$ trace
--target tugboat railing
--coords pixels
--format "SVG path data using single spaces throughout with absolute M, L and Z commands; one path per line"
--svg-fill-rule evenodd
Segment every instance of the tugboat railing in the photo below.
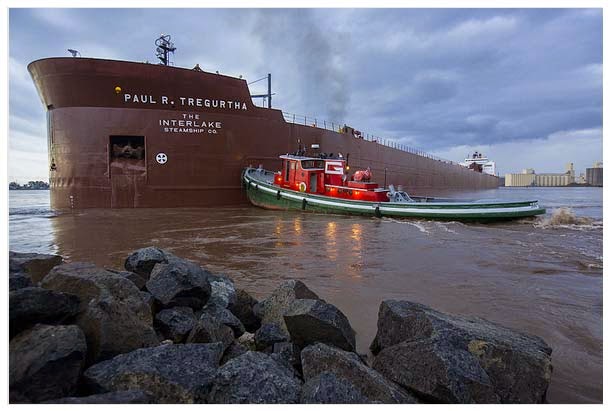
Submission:
M 360 132 L 360 136 L 355 136 L 355 138 L 359 138 L 385 146 L 437 161 L 462 167 L 459 163 L 439 157 L 416 148 L 403 144 L 391 139 L 387 139 L 368 133 Z M 289 123 L 314 127 L 339 133 L 343 133 L 343 129 L 346 125 L 331 121 L 323 120 L 308 116 L 295 114 L 283 111 L 282 113 L 285 121 Z

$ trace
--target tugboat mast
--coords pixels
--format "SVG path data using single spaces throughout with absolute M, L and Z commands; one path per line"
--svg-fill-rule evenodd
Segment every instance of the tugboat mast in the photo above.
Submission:
M 166 66 L 171 65 L 169 58 L 169 53 L 174 53 L 176 49 L 171 41 L 171 36 L 162 34 L 157 40 L 156 38 L 155 44 L 157 47 L 156 51 L 157 53 L 156 55 L 161 62 L 161 64 Z

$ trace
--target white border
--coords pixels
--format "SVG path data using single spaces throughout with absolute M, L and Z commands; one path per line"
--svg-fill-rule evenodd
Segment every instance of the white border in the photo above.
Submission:
M 269 7 L 287 8 L 294 7 L 319 7 L 324 8 L 337 7 L 342 8 L 351 7 L 355 8 L 370 7 L 374 8 L 391 7 L 428 8 L 603 8 L 604 20 L 603 28 L 604 36 L 604 92 L 603 113 L 609 113 L 612 108 L 609 83 L 610 69 L 610 7 L 605 0 L 586 0 L 582 1 L 564 0 L 501 0 L 497 1 L 483 0 L 454 1 L 446 0 L 420 0 L 404 1 L 382 0 L 345 0 L 294 0 L 289 3 L 276 0 L 258 0 L 254 1 L 234 0 L 217 1 L 201 0 L 176 0 L 172 1 L 148 0 L 86 0 L 82 2 L 71 0 L 6 0 L 2 3 L 0 21 L 4 26 L 2 32 L 6 35 L 5 44 L 5 58 L 0 61 L 0 68 L 4 84 L 0 89 L 2 105 L 0 112 L 0 126 L 4 132 L 4 150 L 0 150 L 0 161 L 4 164 L 1 183 L 6 188 L 2 192 L 2 226 L 5 234 L 2 240 L 2 262 L 8 273 L 8 198 L 7 194 L 8 106 L 8 8 L 40 7 L 125 8 L 153 8 L 166 7 L 170 8 L 201 7 L 238 8 Z M 8 404 L 8 320 L 2 329 L 2 355 L 6 369 L 2 376 L 2 399 L 4 404 Z M 609 397 L 607 393 L 611 387 L 608 383 L 609 366 L 608 343 L 604 343 L 604 405 Z M 607 126 L 608 121 L 604 114 L 603 125 L 604 162 L 607 163 L 608 159 L 610 133 Z M 311 409 L 324 407 L 325 410 L 369 407 L 364 405 L 327 406 L 307 405 L 296 405 L 291 408 Z M 5 278 L 1 294 L 5 311 L 5 320 L 8 313 L 7 282 Z M 249 410 L 266 410 L 283 408 L 287 406 L 257 405 L 249 405 Z M 605 313 L 607 304 L 604 304 L 604 341 L 608 341 L 609 322 Z M 20 409 L 33 409 L 52 408 L 64 410 L 66 406 L 44 406 L 38 405 L 34 407 L 28 406 L 19 406 Z M 197 405 L 212 410 L 228 409 L 223 405 Z M 586 406 L 554 405 L 555 408 L 576 409 Z M 418 408 L 449 408 L 444 405 L 422 405 Z M 610 245 L 604 241 L 604 268 L 606 259 Z M 604 296 L 610 295 L 608 281 L 604 281 Z M 405 406 L 383 406 L 387 409 L 405 410 Z M 131 406 L 130 410 L 147 409 L 147 405 Z M 609 204 L 609 192 L 604 191 L 604 205 Z M 610 182 L 610 170 L 604 171 L 605 182 Z M 522 406 L 521 410 L 540 408 L 543 406 Z M 88 405 L 100 409 L 109 409 L 107 405 Z M 474 408 L 466 405 L 456 405 L 452 408 Z M 177 408 L 174 406 L 155 406 L 159 409 Z M 604 221 L 610 214 L 604 206 Z M 478 406 L 482 410 L 494 407 L 486 406 Z M 129 406 L 113 406 L 118 409 Z M 245 407 L 231 406 L 236 409 Z

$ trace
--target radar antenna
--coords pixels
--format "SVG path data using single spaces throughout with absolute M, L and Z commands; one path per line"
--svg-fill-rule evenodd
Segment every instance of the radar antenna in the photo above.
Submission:
M 174 53 L 176 49 L 171 41 L 171 36 L 162 34 L 157 40 L 156 38 L 155 44 L 157 47 L 156 51 L 156 55 L 161 62 L 162 65 L 170 65 L 173 63 L 169 59 L 169 53 Z

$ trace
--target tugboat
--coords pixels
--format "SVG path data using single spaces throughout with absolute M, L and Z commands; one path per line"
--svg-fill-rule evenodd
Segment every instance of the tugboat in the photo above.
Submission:
M 490 221 L 506 220 L 529 217 L 545 213 L 545 209 L 539 206 L 537 200 L 511 202 L 478 200 L 477 201 L 410 196 L 400 188 L 390 185 L 386 188 L 371 180 L 373 175 L 369 169 L 356 171 L 349 179 L 350 168 L 341 154 L 322 154 L 312 157 L 306 156 L 304 151 L 299 150 L 295 153 L 278 156 L 282 161 L 282 170 L 275 172 L 264 170 L 262 166 L 243 169 L 242 177 L 248 199 L 255 206 L 273 210 L 299 210 L 312 212 L 359 215 L 455 220 Z

